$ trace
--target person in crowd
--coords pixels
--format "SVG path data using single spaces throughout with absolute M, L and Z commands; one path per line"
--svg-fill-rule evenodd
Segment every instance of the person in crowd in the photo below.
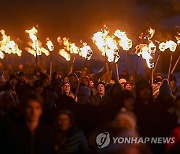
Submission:
M 23 112 L 24 118 L 23 122 L 19 124 L 16 130 L 14 131 L 15 141 L 14 143 L 16 148 L 14 149 L 14 153 L 23 154 L 41 153 L 46 154 L 51 154 L 55 153 L 55 148 L 56 142 L 55 131 L 49 126 L 41 122 L 40 123 L 40 118 L 43 112 L 43 100 L 41 96 L 33 92 L 29 92 L 24 98 L 23 103 L 22 109 L 23 107 Z
M 2 71 L 0 71 L 0 91 L 4 91 L 4 87 L 6 83 L 6 80 Z
M 59 153 L 68 154 L 76 154 L 74 153 L 80 154 L 84 154 L 88 153 L 89 150 L 86 138 L 82 130 L 78 128 L 77 124 L 75 123 L 75 119 L 73 113 L 67 110 L 62 110 L 57 114 L 55 122 L 55 127 L 57 131 L 58 147 L 58 149 Z
M 16 76 L 17 75 L 11 74 L 9 78 L 9 81 L 12 86 L 13 84 L 14 90 L 18 82 L 18 80 Z
M 118 102 L 119 104 L 119 100 L 116 98 L 119 97 L 119 93 L 121 96 L 122 90 L 123 92 L 121 85 L 118 83 L 114 83 L 116 84 L 111 85 L 109 94 L 106 94 L 110 97 L 108 99 L 109 103 L 113 104 Z
M 67 74 L 65 77 L 64 75 L 63 82 L 69 82 L 69 78 Z
M 42 73 L 40 75 L 40 79 L 43 85 L 44 90 L 44 94 L 45 93 L 48 91 L 50 83 L 50 76 L 48 74 Z
M 142 136 L 150 136 L 157 135 L 156 133 L 158 132 L 157 123 L 159 123 L 155 120 L 157 120 L 157 109 L 156 104 L 153 100 L 152 93 L 152 88 L 148 81 L 144 79 L 143 79 L 136 82 L 136 99 L 134 107 L 134 111 L 137 117 L 139 127 L 139 131 Z
M 127 70 L 123 70 L 122 75 L 121 73 L 120 77 L 126 79 L 127 82 L 130 78 L 129 72 Z
M 177 122 L 180 126 L 180 97 L 179 95 L 176 99 L 175 108 L 174 106 L 175 113 L 178 118 L 178 122 Z
M 122 93 L 122 99 L 120 104 L 120 108 L 124 108 L 129 111 L 133 111 L 134 110 L 135 98 L 132 93 L 132 92 L 128 90 L 124 90 Z
M 169 111 L 170 112 L 171 112 L 174 106 L 175 102 L 175 98 L 172 94 L 172 91 L 167 79 L 164 79 L 162 85 L 161 85 L 159 90 L 159 94 L 156 100 L 157 103 L 164 109 Z
M 71 91 L 75 94 L 77 86 L 78 86 L 78 80 L 79 82 L 78 76 L 74 73 L 72 74 L 70 74 L 69 77 L 69 81 L 71 85 Z
M 136 117 L 134 113 L 130 111 L 125 109 L 124 107 L 123 109 L 121 109 L 119 113 L 117 115 L 113 123 L 115 125 L 122 128 L 130 129 L 136 131 L 137 129 L 137 121 Z
M 0 104 L 0 112 L 1 112 L 0 114 L 3 115 L 9 115 L 18 109 L 18 103 L 16 99 L 11 92 L 12 91 L 3 91 L 2 93 L 1 91 Z
M 175 99 L 173 95 L 169 84 L 167 79 L 164 79 L 159 91 L 159 94 L 156 100 L 156 102 L 158 106 L 158 114 L 156 118 L 157 118 L 159 122 L 160 122 L 158 126 L 159 130 L 157 136 L 166 137 L 168 136 L 172 129 L 174 129 L 177 125 L 177 121 L 178 119 L 174 111 Z M 163 152 L 165 148 L 163 144 L 162 146 L 162 150 Z M 168 124 L 167 122 L 168 120 Z
M 133 92 L 133 86 L 132 82 L 128 81 L 124 84 L 124 90 L 128 90 L 132 92 Z
M 52 75 L 52 82 L 58 81 L 62 82 L 62 72 L 58 71 L 55 71 Z
M 180 96 L 180 87 L 177 86 L 176 83 L 177 85 L 177 80 L 175 76 L 171 75 L 170 76 L 169 82 L 172 92 L 172 94 L 177 97 L 178 96 Z
M 34 91 L 40 95 L 43 95 L 43 82 L 42 84 L 41 80 L 37 80 L 34 82 L 34 86 L 33 87 Z
M 81 104 L 85 104 L 89 103 L 91 95 L 91 89 L 85 86 L 81 86 L 79 89 L 78 94 L 78 103 Z
M 90 80 L 88 76 L 84 76 L 82 79 L 82 82 L 84 86 L 89 87 L 90 87 Z
M 106 96 L 105 93 L 105 84 L 103 82 L 99 82 L 97 85 L 97 91 L 98 93 L 96 95 L 92 96 L 90 103 L 92 105 L 97 106 L 101 105 L 105 105 L 107 102 L 108 101 Z
M 160 76 L 156 76 L 156 78 L 154 79 L 152 87 L 153 91 L 153 98 L 156 99 L 159 94 L 159 90 L 161 85 L 162 85 L 162 78 Z
M 120 77 L 119 82 L 121 84 L 123 91 L 124 89 L 124 85 L 127 81 L 125 80 L 127 79 L 121 78 Z
M 70 99 L 74 99 L 77 103 L 78 99 L 77 96 L 75 99 L 75 95 L 74 95 L 72 91 L 71 93 L 71 87 L 70 83 L 66 82 L 64 83 L 63 83 L 62 87 L 62 91 L 63 95 L 61 99 L 63 99 L 64 100 L 69 98 Z
M 16 88 L 16 92 L 20 101 L 23 99 L 25 93 L 27 93 L 32 90 L 32 88 L 27 82 L 26 75 L 22 72 L 18 72 L 17 76 L 18 80 L 18 84 L 17 82 L 16 86 L 15 90 Z

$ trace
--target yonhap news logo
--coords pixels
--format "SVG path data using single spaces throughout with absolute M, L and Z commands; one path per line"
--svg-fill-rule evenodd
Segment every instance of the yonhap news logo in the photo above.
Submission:
M 105 133 L 100 133 L 96 138 L 96 142 L 98 146 L 98 148 L 103 149 L 101 148 L 107 147 L 110 143 L 110 134 L 107 132 L 103 132 Z
M 105 133 L 101 133 L 97 135 L 96 140 L 97 145 L 99 149 L 101 149 L 106 147 L 111 144 L 148 144 L 146 143 L 155 144 L 164 144 L 171 143 L 171 144 L 175 143 L 175 137 L 118 137 L 120 136 L 116 137 L 110 137 L 110 136 L 109 132 L 103 132 Z

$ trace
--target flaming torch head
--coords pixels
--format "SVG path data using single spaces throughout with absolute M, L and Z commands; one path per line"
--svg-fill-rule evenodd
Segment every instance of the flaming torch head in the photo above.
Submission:
M 45 39 L 47 40 L 47 43 L 46 44 L 49 50 L 49 51 L 53 51 L 54 50 L 54 46 L 52 42 L 49 38 Z
M 60 49 L 59 52 L 60 55 L 66 59 L 66 61 L 70 61 L 71 58 L 69 53 L 65 51 L 67 50 L 64 49 Z
M 93 54 L 93 52 L 90 46 L 88 45 L 86 44 L 88 43 L 83 43 L 83 47 L 80 48 L 80 50 L 79 55 L 87 59 L 88 60 L 90 60 Z
M 127 37 L 126 33 L 121 31 L 119 29 L 115 31 L 114 35 L 121 40 L 119 40 L 119 44 L 123 49 L 124 50 L 130 50 L 128 49 L 132 48 L 132 40 L 131 40 Z

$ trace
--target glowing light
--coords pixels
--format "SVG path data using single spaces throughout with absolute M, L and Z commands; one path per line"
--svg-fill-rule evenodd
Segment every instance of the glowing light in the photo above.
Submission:
M 119 38 L 119 43 L 118 41 L 119 45 L 124 49 L 122 50 L 130 50 L 128 49 L 132 48 L 132 40 L 131 40 L 127 37 L 126 32 L 123 32 L 118 29 L 118 30 L 115 31 L 114 35 Z
M 61 49 L 60 48 L 59 53 L 62 57 L 66 59 L 66 61 L 70 61 L 71 58 L 69 53 L 68 52 L 67 53 L 65 49 Z

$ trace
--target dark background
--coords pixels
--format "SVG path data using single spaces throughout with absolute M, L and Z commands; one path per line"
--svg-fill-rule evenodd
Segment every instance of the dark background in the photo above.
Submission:
M 4 29 L 8 35 L 12 36 L 15 41 L 18 37 L 18 43 L 21 49 L 24 49 L 28 40 L 28 35 L 24 31 L 31 28 L 38 25 L 38 37 L 45 45 L 45 38 L 50 37 L 55 43 L 58 36 L 64 36 L 69 37 L 72 41 L 77 43 L 81 40 L 86 41 L 91 45 L 95 53 L 94 59 L 100 59 L 96 55 L 100 53 L 92 43 L 91 38 L 93 34 L 101 29 L 105 23 L 111 32 L 118 28 L 127 32 L 129 38 L 132 38 L 134 46 L 139 43 L 138 37 L 140 33 L 146 31 L 151 25 L 156 31 L 154 38 L 154 40 L 165 41 L 168 39 L 176 40 L 174 37 L 179 30 L 180 20 L 180 0 L 0 0 L 0 28 Z M 166 51 L 167 53 L 162 55 L 162 61 L 167 61 L 171 52 Z M 166 67 L 164 65 L 162 71 L 166 71 L 169 63 L 165 63 Z M 56 50 L 60 49 L 56 43 Z M 179 54 L 179 51 L 176 51 L 175 56 Z

